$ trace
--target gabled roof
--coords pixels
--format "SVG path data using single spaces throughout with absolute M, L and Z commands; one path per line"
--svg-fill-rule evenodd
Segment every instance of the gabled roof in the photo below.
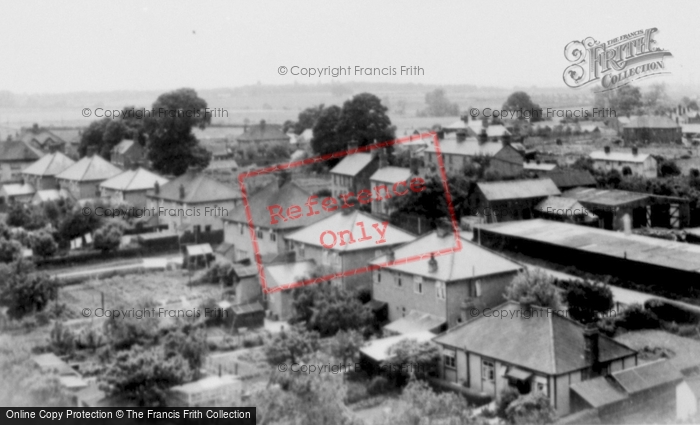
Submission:
M 330 230 L 337 232 L 344 230 L 350 230 L 355 243 L 348 243 L 348 237 L 342 238 L 346 242 L 341 246 L 341 237 L 330 251 L 345 252 L 368 249 L 383 249 L 393 245 L 403 244 L 414 240 L 416 236 L 388 223 L 384 235 L 385 243 L 375 244 L 381 238 L 373 226 L 377 224 L 377 228 L 383 229 L 382 221 L 367 213 L 356 209 L 349 212 L 340 210 L 315 223 L 298 230 L 286 236 L 286 239 L 305 244 L 321 247 L 320 238 L 321 234 Z M 360 241 L 363 237 L 362 228 L 359 223 L 363 224 L 366 234 L 373 239 Z M 330 236 L 326 241 L 330 244 Z M 324 212 L 318 214 L 323 216 Z
M 302 188 L 295 181 L 288 181 L 280 188 L 277 181 L 273 181 L 258 192 L 247 198 L 254 225 L 266 229 L 293 229 L 307 226 L 325 218 L 323 213 L 307 216 L 308 211 L 304 204 L 313 193 Z M 282 214 L 287 217 L 287 208 L 292 205 L 302 206 L 302 215 L 299 219 L 283 221 L 278 218 L 276 224 L 271 224 L 272 219 L 268 208 L 277 205 L 283 207 Z M 248 221 L 244 204 L 231 211 L 227 217 L 221 217 L 225 221 L 230 221 L 247 225 Z
M 60 173 L 55 176 L 59 179 L 77 181 L 83 181 L 87 182 L 105 180 L 110 178 L 122 172 L 120 168 L 107 161 L 100 156 L 96 154 L 84 157 L 77 162 Z
M 625 128 L 680 128 L 680 126 L 674 122 L 671 118 L 664 116 L 655 116 L 645 115 L 636 117 L 630 119 L 629 123 L 625 125 Z
M 447 282 L 483 277 L 503 273 L 516 272 L 520 270 L 521 266 L 503 257 L 476 245 L 467 239 L 461 238 L 462 249 L 454 252 L 433 257 L 437 263 L 437 271 L 431 272 L 429 266 L 429 256 L 417 261 L 408 261 L 385 266 L 386 269 L 416 276 Z M 438 236 L 437 231 L 433 231 L 418 238 L 411 242 L 394 249 L 394 257 L 397 261 L 419 255 L 423 256 L 431 252 L 454 248 L 457 244 L 454 236 L 450 231 L 443 237 Z M 376 265 L 389 261 L 385 254 L 369 262 Z
M 478 187 L 488 201 L 495 201 L 513 199 L 522 199 L 551 196 L 560 194 L 559 190 L 551 179 L 548 178 L 544 179 L 515 180 L 509 181 L 487 182 L 476 183 Z
M 550 375 L 558 375 L 582 369 L 590 366 L 585 357 L 584 348 L 584 330 L 583 326 L 563 316 L 539 307 L 534 307 L 528 319 L 523 313 L 524 307 L 515 302 L 510 301 L 492 309 L 500 312 L 500 319 L 483 315 L 450 330 L 434 339 L 438 343 L 464 350 L 502 361 L 509 364 Z M 633 355 L 635 351 L 603 335 L 599 335 L 599 361 L 606 362 Z
M 0 162 L 9 161 L 33 161 L 38 159 L 44 154 L 38 150 L 31 147 L 26 143 L 20 140 L 12 140 L 0 143 Z
M 372 162 L 373 158 L 372 154 L 360 152 L 345 156 L 334 168 L 330 170 L 331 173 L 352 176 L 356 175 Z
M 370 178 L 370 181 L 375 181 L 383 183 L 395 183 L 399 182 L 406 181 L 410 178 L 411 174 L 411 170 L 409 168 L 405 168 L 392 166 L 389 166 L 378 169 Z
M 165 185 L 169 180 L 140 167 L 135 170 L 127 170 L 101 183 L 100 187 L 114 190 L 125 191 L 139 191 L 153 189 L 156 182 L 161 186 Z
M 245 142 L 250 141 L 254 142 L 268 140 L 276 140 L 280 139 L 289 140 L 288 136 L 282 132 L 282 128 L 280 125 L 267 123 L 263 126 L 259 125 L 253 125 L 248 128 L 246 132 L 236 138 L 236 140 Z
M 589 154 L 589 157 L 594 160 L 625 162 L 640 163 L 645 161 L 650 155 L 646 153 L 639 153 L 635 155 L 631 152 L 613 152 L 607 153 L 603 151 L 594 151 Z
M 147 193 L 148 197 L 173 201 L 181 203 L 205 203 L 219 201 L 228 201 L 242 198 L 240 190 L 236 187 L 225 185 L 201 173 L 188 172 L 161 186 L 157 195 L 152 190 Z M 180 191 L 180 186 L 184 187 L 185 196 L 181 198 Z
M 44 156 L 24 169 L 21 173 L 25 174 L 41 176 L 54 176 L 60 173 L 76 163 L 73 160 L 62 153 L 58 151 Z
M 543 200 L 534 207 L 535 210 L 545 213 L 571 216 L 576 215 L 596 216 L 590 212 L 574 199 L 557 196 L 552 197 L 549 197 Z
M 479 143 L 478 139 L 474 137 L 467 137 L 466 140 L 458 141 L 456 137 L 452 136 L 439 141 L 440 149 L 443 154 L 447 154 L 469 156 L 477 156 L 481 155 L 488 156 L 492 156 L 499 152 L 503 146 L 500 142 L 491 142 Z M 424 152 L 435 153 L 437 150 L 435 145 L 429 145 Z
M 129 150 L 134 144 L 134 140 L 130 139 L 125 139 L 116 144 L 113 148 L 114 151 L 120 154 L 122 154 Z
M 77 128 L 51 128 L 49 131 L 65 142 L 71 144 L 80 144 L 81 130 Z
M 558 169 L 560 170 L 555 170 L 547 174 L 547 177 L 551 179 L 560 190 L 580 186 L 595 186 L 597 183 L 595 179 L 588 171 L 573 169 Z

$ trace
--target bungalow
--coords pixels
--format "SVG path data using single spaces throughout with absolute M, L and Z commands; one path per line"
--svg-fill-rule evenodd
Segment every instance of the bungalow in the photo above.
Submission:
M 637 353 L 623 344 L 600 334 L 596 328 L 587 328 L 550 309 L 538 307 L 529 307 L 510 301 L 494 308 L 482 310 L 479 316 L 433 339 L 442 349 L 440 377 L 448 382 L 459 383 L 478 392 L 482 392 L 499 399 L 505 387 L 514 387 L 523 394 L 538 390 L 548 396 L 557 414 L 563 416 L 571 413 L 570 387 L 577 383 L 637 366 Z
M 657 164 L 656 159 L 649 154 L 644 153 L 640 154 L 637 147 L 633 147 L 631 152 L 611 152 L 610 147 L 606 146 L 604 151 L 596 151 L 589 154 L 589 158 L 593 161 L 593 166 L 597 169 L 604 171 L 616 170 L 623 175 L 631 174 L 642 176 L 648 178 L 657 178 Z
M 61 188 L 67 189 L 76 200 L 96 198 L 100 198 L 100 189 L 99 185 L 106 180 L 121 173 L 121 169 L 107 161 L 98 155 L 94 154 L 84 157 L 74 164 L 67 168 L 56 176 Z
M 460 236 L 462 248 L 449 254 L 434 256 L 429 259 L 388 265 L 373 272 L 373 299 L 388 304 L 388 319 L 394 323 L 404 318 L 411 318 L 413 311 L 425 313 L 441 318 L 439 325 L 453 327 L 467 319 L 463 315 L 463 304 L 467 303 L 476 308 L 493 307 L 502 303 L 504 289 L 520 271 L 521 266 L 503 257 L 476 245 Z M 441 226 L 437 230 L 422 236 L 402 246 L 394 248 L 392 252 L 372 260 L 370 264 L 377 265 L 390 261 L 403 259 L 451 248 L 457 244 L 453 232 Z M 427 327 L 415 323 L 407 328 L 413 331 L 432 330 L 435 324 L 431 322 Z
M 447 172 L 458 171 L 471 162 L 474 157 L 483 156 L 491 157 L 495 155 L 502 149 L 503 145 L 498 142 L 482 142 L 474 137 L 469 137 L 463 132 L 459 132 L 455 135 L 448 135 L 444 139 L 439 141 L 439 149 L 442 155 L 445 169 Z M 435 167 L 439 169 L 437 154 L 438 149 L 434 144 L 425 148 L 425 160 L 427 165 Z
M 337 197 L 342 193 L 352 192 L 357 193 L 363 189 L 370 189 L 370 178 L 382 165 L 386 165 L 383 157 L 377 149 L 369 153 L 360 152 L 345 156 L 334 168 L 330 170 L 331 178 L 331 191 L 333 196 Z
M 112 148 L 110 159 L 113 164 L 123 168 L 131 168 L 134 166 L 142 165 L 145 161 L 145 148 L 139 143 L 131 139 L 124 139 Z
M 17 140 L 9 140 L 4 142 L 0 142 L 0 182 L 20 182 L 21 178 L 21 173 L 23 169 L 35 162 L 45 154 L 38 149 L 32 147 L 23 141 Z
M 383 186 L 392 187 L 397 183 L 406 182 L 411 178 L 411 169 L 391 166 L 387 166 L 379 169 L 370 177 L 370 187 L 379 188 Z M 388 217 L 394 210 L 390 206 L 390 197 L 387 196 L 378 201 L 371 203 L 371 213 L 374 215 Z
M 104 198 L 108 198 L 116 203 L 125 202 L 138 208 L 144 208 L 147 203 L 146 195 L 148 191 L 154 188 L 156 184 L 161 186 L 167 184 L 169 180 L 143 168 L 139 167 L 138 169 L 132 170 L 127 170 L 105 181 L 100 184 L 101 193 Z
M 313 259 L 317 265 L 329 267 L 333 272 L 347 272 L 367 267 L 370 260 L 397 246 L 414 240 L 415 236 L 386 222 L 382 222 L 373 216 L 354 208 L 347 208 L 337 212 L 317 222 L 289 234 L 285 238 L 291 242 L 296 253 L 296 260 Z M 371 288 L 371 276 L 363 273 L 340 276 L 337 281 L 347 288 Z
M 263 146 L 267 148 L 274 146 L 281 146 L 287 148 L 289 147 L 289 138 L 282 130 L 282 126 L 273 124 L 267 124 L 265 120 L 261 120 L 259 125 L 254 125 L 247 128 L 243 134 L 237 137 L 237 141 L 241 150 L 250 149 L 256 149 Z
M 57 151 L 42 157 L 38 160 L 22 170 L 21 175 L 25 182 L 32 184 L 37 190 L 54 189 L 58 188 L 58 183 L 56 176 L 76 163 L 74 161 L 62 153 Z
M 470 200 L 472 211 L 476 211 L 477 215 L 484 215 L 489 223 L 531 218 L 536 205 L 549 196 L 560 195 L 560 192 L 551 180 L 547 179 L 536 179 L 490 182 L 483 182 L 477 183 L 477 188 Z

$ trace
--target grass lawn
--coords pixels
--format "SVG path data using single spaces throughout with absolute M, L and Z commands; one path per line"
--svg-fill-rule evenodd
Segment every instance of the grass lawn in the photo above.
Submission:
M 673 365 L 679 370 L 698 365 L 700 364 L 700 342 L 690 338 L 683 337 L 659 330 L 645 330 L 643 331 L 630 332 L 615 337 L 615 340 L 628 346 L 636 350 L 642 350 L 646 347 L 651 348 L 663 348 L 669 350 L 675 354 L 669 359 Z M 641 363 L 655 360 L 652 358 L 645 358 L 641 355 L 639 359 Z

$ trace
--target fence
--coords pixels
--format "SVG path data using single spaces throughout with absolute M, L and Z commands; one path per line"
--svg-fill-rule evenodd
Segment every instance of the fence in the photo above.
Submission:
M 391 224 L 417 235 L 421 235 L 431 231 L 432 227 L 428 219 L 424 217 L 403 214 L 399 214 L 391 219 Z

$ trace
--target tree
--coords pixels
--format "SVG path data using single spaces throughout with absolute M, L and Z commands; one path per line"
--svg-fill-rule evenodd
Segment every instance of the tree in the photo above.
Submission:
M 74 333 L 60 321 L 56 321 L 51 331 L 49 340 L 51 349 L 55 354 L 60 356 L 73 354 L 76 347 L 76 339 Z
M 549 275 L 541 269 L 531 270 L 527 269 L 520 273 L 506 288 L 505 295 L 507 299 L 529 306 L 547 307 L 555 310 L 559 309 L 561 304 L 559 292 L 554 285 L 554 278 Z
M 94 248 L 106 252 L 115 250 L 120 246 L 123 233 L 122 227 L 116 223 L 112 222 L 96 230 L 94 234 L 94 240 L 93 244 Z
M 22 252 L 22 245 L 15 240 L 8 240 L 4 238 L 0 237 L 0 263 L 8 263 L 12 262 L 16 260 L 21 256 Z
M 394 381 L 397 386 L 403 385 L 409 378 L 424 379 L 435 375 L 437 364 L 440 358 L 440 350 L 437 345 L 429 341 L 423 342 L 417 342 L 416 340 L 404 339 L 389 348 L 392 355 L 388 360 L 382 362 L 381 366 Z
M 682 174 L 681 170 L 676 163 L 672 160 L 667 159 L 663 159 L 658 163 L 659 177 L 664 177 L 677 176 Z
M 342 364 L 348 364 L 348 360 L 354 359 L 360 349 L 364 346 L 365 342 L 363 335 L 356 331 L 352 330 L 348 331 L 340 331 L 331 339 L 330 348 L 330 352 L 334 358 L 341 360 Z
M 596 93 L 594 103 L 597 108 L 609 108 L 616 112 L 616 116 L 620 117 L 636 113 L 643 106 L 641 90 L 637 87 L 629 85 L 625 85 L 616 90 Z
M 585 324 L 597 322 L 599 314 L 609 312 L 614 306 L 613 295 L 609 286 L 581 280 L 577 280 L 569 283 L 565 293 L 564 298 L 568 307 L 568 311 L 572 318 Z
M 542 121 L 542 110 L 539 104 L 534 103 L 526 92 L 518 91 L 511 94 L 504 103 L 502 109 L 509 111 L 517 111 L 517 115 L 519 120 L 526 119 L 530 114 L 530 122 L 535 122 Z
M 103 329 L 104 335 L 108 338 L 111 351 L 115 351 L 128 350 L 137 345 L 146 347 L 155 344 L 158 336 L 159 320 L 154 317 L 144 317 L 140 319 L 132 315 L 124 317 L 117 315 L 112 315 L 104 322 Z M 147 301 L 137 306 L 137 309 L 148 309 L 155 306 L 155 304 Z M 117 311 L 126 310 L 126 307 L 120 306 L 115 309 Z
M 171 387 L 182 384 L 191 380 L 192 374 L 187 362 L 180 354 L 166 356 L 162 347 L 155 347 L 147 349 L 140 346 L 134 346 L 130 350 L 117 353 L 113 362 L 100 378 L 102 390 L 106 392 L 109 396 L 124 397 L 134 401 L 140 406 L 147 406 L 151 407 L 162 406 L 166 404 L 168 391 Z
M 501 392 L 500 397 L 496 402 L 495 411 L 496 416 L 503 419 L 507 419 L 507 409 L 511 403 L 520 397 L 520 392 L 514 387 L 510 386 L 506 386 Z
M 299 325 L 293 327 L 288 331 L 283 330 L 277 334 L 266 343 L 263 350 L 267 361 L 270 365 L 276 367 L 281 364 L 290 364 L 298 363 L 304 356 L 316 352 L 319 348 L 319 336 L 317 332 L 312 331 L 308 331 L 303 327 Z
M 61 221 L 59 225 L 57 234 L 60 240 L 64 241 L 68 241 L 75 238 L 80 237 L 87 233 L 91 233 L 100 227 L 103 221 L 102 217 L 96 214 L 83 214 L 83 211 L 76 205 Z M 94 205 L 87 205 L 92 208 L 94 212 Z
M 163 344 L 166 358 L 181 355 L 187 362 L 193 373 L 194 378 L 197 379 L 200 374 L 200 370 L 204 364 L 208 351 L 208 347 L 206 337 L 206 333 L 200 328 L 187 324 L 176 330 L 168 333 L 165 337 Z
M 342 111 L 340 107 L 334 105 L 322 110 L 313 128 L 313 137 L 311 141 L 311 146 L 314 152 L 319 155 L 324 155 L 336 153 L 347 149 L 347 144 L 348 140 L 344 140 L 340 138 L 337 132 L 337 127 L 340 122 Z M 330 165 L 333 165 L 339 161 L 335 159 L 335 162 L 329 162 Z
M 43 310 L 51 300 L 56 299 L 58 292 L 58 284 L 55 279 L 51 278 L 46 274 L 35 272 L 34 264 L 20 258 L 9 264 L 0 264 L 0 305 L 8 307 L 7 316 L 14 318 L 20 318 L 28 314 Z
M 642 103 L 648 114 L 656 114 L 670 110 L 670 100 L 666 90 L 666 85 L 663 83 L 657 83 L 651 85 L 649 89 L 642 94 Z
M 189 167 L 198 168 L 206 168 L 211 158 L 211 154 L 199 145 L 198 141 L 192 132 L 193 127 L 205 128 L 211 121 L 211 114 L 206 112 L 207 104 L 205 100 L 201 99 L 193 89 L 183 88 L 160 95 L 153 105 L 154 110 L 164 112 L 147 117 L 145 121 L 145 128 L 148 139 L 148 157 L 155 171 L 165 174 L 181 175 L 187 171 Z
M 312 129 L 314 128 L 324 109 L 324 104 L 320 104 L 320 105 L 307 108 L 299 113 L 297 121 L 294 125 L 293 129 L 295 134 L 299 135 L 307 129 Z
M 506 415 L 508 418 L 508 422 L 520 425 L 533 424 L 548 424 L 553 423 L 556 416 L 555 412 L 551 405 L 549 397 L 542 392 L 536 391 L 520 397 L 511 403 L 506 410 Z
M 31 246 L 34 254 L 45 258 L 53 256 L 58 250 L 58 246 L 54 239 L 52 235 L 45 231 L 40 231 L 33 236 Z
M 143 125 L 143 118 L 140 118 L 134 106 L 123 108 L 119 118 L 108 117 L 92 122 L 81 135 L 81 140 L 78 148 L 78 152 L 81 157 L 87 155 L 90 150 L 108 160 L 111 158 L 111 152 L 112 148 L 125 139 L 131 139 L 143 145 L 145 141 Z
M 373 323 L 374 317 L 370 309 L 359 301 L 353 294 L 334 285 L 318 284 L 295 289 L 293 302 L 294 316 L 290 322 L 295 323 L 305 322 L 307 330 L 317 331 L 322 337 L 331 336 L 342 330 L 365 330 Z M 311 279 L 315 276 L 309 276 L 304 279 Z
M 339 123 L 337 129 L 338 136 L 343 140 L 353 140 L 357 142 L 359 146 L 366 146 L 378 142 L 392 141 L 395 137 L 394 129 L 391 124 L 391 121 L 387 114 L 387 108 L 381 104 L 381 100 L 375 95 L 368 93 L 360 93 L 344 103 Z
M 440 117 L 459 116 L 459 106 L 455 103 L 451 103 L 446 97 L 444 89 L 439 88 L 430 92 L 425 95 L 425 102 L 427 107 L 421 115 L 431 117 Z

